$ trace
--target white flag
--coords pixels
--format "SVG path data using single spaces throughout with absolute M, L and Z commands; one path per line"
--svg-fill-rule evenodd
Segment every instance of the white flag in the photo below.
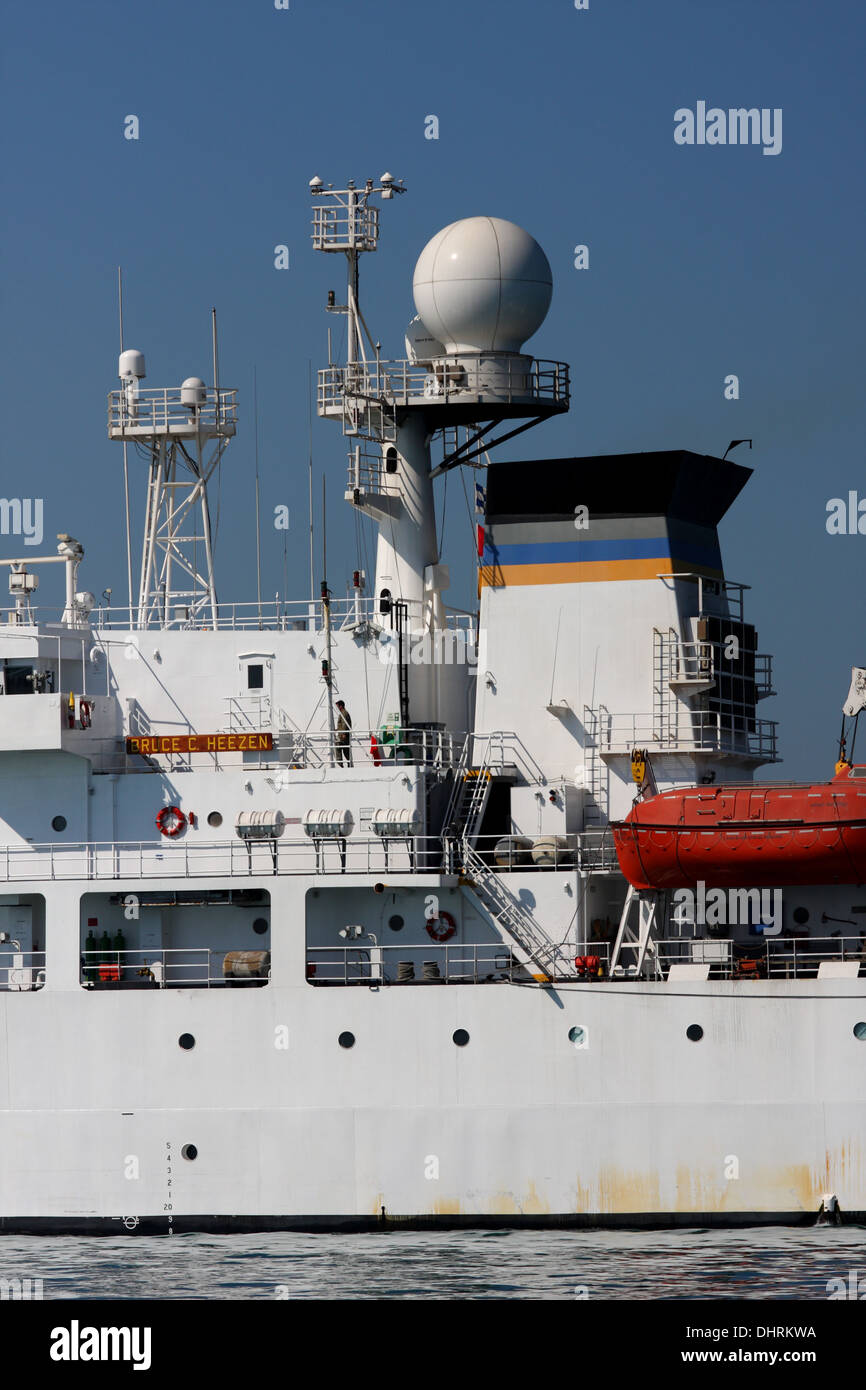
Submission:
M 866 708 L 866 668 L 854 668 L 852 670 L 852 681 L 849 693 L 843 709 L 845 716 L 855 716 L 860 711 Z

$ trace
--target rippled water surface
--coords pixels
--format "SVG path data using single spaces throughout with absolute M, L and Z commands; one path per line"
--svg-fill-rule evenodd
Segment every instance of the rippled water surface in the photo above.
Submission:
M 866 1288 L 866 1229 L 821 1227 L 808 1229 L 754 1228 L 745 1231 L 609 1232 L 397 1232 L 347 1235 L 275 1233 L 262 1235 L 101 1238 L 0 1236 L 0 1278 L 42 1279 L 44 1299 L 304 1299 L 629 1299 L 827 1299 L 827 1283 L 857 1270 Z

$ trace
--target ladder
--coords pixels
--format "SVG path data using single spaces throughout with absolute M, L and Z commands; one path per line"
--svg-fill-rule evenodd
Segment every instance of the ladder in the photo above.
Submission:
M 536 965 L 545 983 L 553 976 L 571 975 L 576 976 L 577 972 L 569 955 L 561 951 L 514 896 L 507 889 L 497 874 L 490 870 L 478 853 L 464 841 L 463 848 L 463 861 L 466 886 L 474 892 L 495 922 L 504 929 L 516 944 L 524 958 Z
M 589 799 L 584 811 L 584 824 L 587 829 L 596 826 L 607 826 L 609 819 L 609 778 L 608 769 L 601 757 L 600 750 L 603 724 L 609 717 L 609 713 L 605 706 L 599 704 L 598 709 L 588 706 L 584 706 L 584 723 L 590 740 L 586 752 L 586 765 L 588 773 L 588 784 Z
M 442 835 L 448 871 L 454 872 L 455 860 L 459 860 L 461 851 L 465 853 L 466 847 L 473 848 L 479 833 L 489 798 L 491 783 L 491 775 L 486 756 L 480 768 L 470 768 L 469 763 L 469 752 L 472 739 L 467 738 L 460 761 L 455 772 L 455 781 L 443 824 Z
M 664 978 L 658 951 L 653 935 L 660 916 L 659 910 L 662 895 L 656 892 L 640 892 L 630 885 L 627 892 L 611 957 L 610 968 L 611 979 L 616 972 L 635 977 L 651 973 L 657 978 Z M 638 905 L 638 923 L 636 932 L 631 923 L 630 918 L 635 901 Z M 621 960 L 622 952 L 630 952 L 634 960 L 625 966 Z

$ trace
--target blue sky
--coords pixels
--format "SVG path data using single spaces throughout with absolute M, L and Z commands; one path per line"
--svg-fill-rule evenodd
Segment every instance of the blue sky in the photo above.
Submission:
M 734 455 L 756 473 L 721 529 L 727 576 L 753 585 L 749 610 L 763 649 L 775 652 L 778 696 L 760 711 L 782 721 L 783 776 L 828 772 L 851 663 L 866 664 L 866 537 L 826 534 L 827 499 L 866 489 L 861 375 L 864 367 L 863 8 L 852 3 L 757 0 L 593 0 L 585 13 L 566 0 L 437 0 L 436 4 L 294 0 L 286 13 L 267 0 L 153 0 L 144 4 L 7 4 L 3 32 L 2 496 L 43 496 L 46 538 L 67 529 L 86 544 L 85 587 L 125 592 L 121 451 L 105 437 L 105 394 L 117 384 L 116 264 L 124 264 L 126 343 L 146 351 L 149 385 L 174 385 L 190 373 L 210 377 L 210 305 L 220 313 L 222 383 L 240 388 L 242 429 L 223 463 L 217 548 L 220 597 L 254 598 L 253 368 L 258 378 L 265 595 L 284 589 L 284 537 L 266 524 L 276 504 L 289 504 L 288 596 L 307 594 L 307 371 L 326 362 L 325 294 L 343 275 L 310 248 L 308 180 L 315 173 L 338 184 L 391 170 L 410 191 L 384 208 L 380 251 L 362 262 L 362 304 L 385 355 L 401 356 L 415 258 L 434 231 L 458 217 L 487 212 L 524 224 L 544 246 L 554 271 L 554 304 L 532 347 L 538 355 L 572 363 L 572 412 L 504 448 L 503 458 L 682 448 L 721 454 L 732 437 L 754 436 L 755 449 Z M 775 158 L 754 147 L 679 147 L 673 142 L 674 111 L 697 104 L 783 109 L 783 150 Z M 341 501 L 346 455 L 338 427 L 314 422 L 315 476 L 328 475 L 330 582 L 338 594 L 356 561 L 354 517 Z M 446 542 L 459 603 L 473 594 L 470 522 L 457 478 L 448 486 Z M 575 244 L 590 246 L 590 270 L 573 269 Z M 275 271 L 273 247 L 288 244 L 292 268 Z M 126 114 L 140 116 L 140 140 L 122 138 Z M 726 374 L 739 375 L 740 400 L 723 399 Z M 143 478 L 134 478 L 136 532 L 142 520 Z M 439 141 L 423 138 L 426 115 L 439 116 Z M 0 535 L 0 556 L 16 553 L 21 541 Z

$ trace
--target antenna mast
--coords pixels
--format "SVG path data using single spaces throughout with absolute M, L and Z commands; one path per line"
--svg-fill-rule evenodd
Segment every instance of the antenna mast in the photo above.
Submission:
M 128 464 L 127 441 L 123 441 L 123 465 L 125 509 L 128 594 L 129 619 L 132 624 L 133 597 L 132 578 L 131 523 Z M 118 302 L 119 324 L 119 351 L 122 357 L 124 350 L 123 305 L 122 267 L 118 265 Z
M 177 388 L 141 388 L 145 373 L 144 355 L 138 350 L 125 349 L 119 358 L 120 389 L 109 394 L 109 438 L 124 442 L 133 441 L 149 458 L 147 493 L 137 613 L 131 620 L 137 629 L 218 625 L 211 528 L 207 491 L 208 483 L 237 427 L 237 391 L 221 389 L 219 383 L 215 309 L 212 318 L 215 386 L 209 390 L 202 379 L 190 376 Z M 200 566 L 198 545 L 204 546 L 205 564 Z

